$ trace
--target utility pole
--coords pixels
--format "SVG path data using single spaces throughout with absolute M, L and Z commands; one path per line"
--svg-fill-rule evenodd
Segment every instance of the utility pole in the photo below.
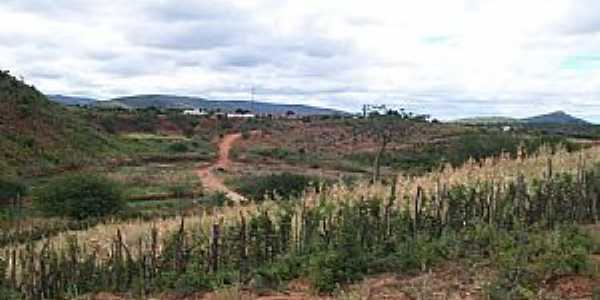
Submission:
M 254 101 L 255 88 L 254 85 L 251 88 L 250 92 L 251 94 L 251 109 L 253 114 L 258 115 L 255 108 Z

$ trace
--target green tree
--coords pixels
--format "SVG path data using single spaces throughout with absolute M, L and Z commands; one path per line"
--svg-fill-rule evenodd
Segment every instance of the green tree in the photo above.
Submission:
M 125 207 L 124 197 L 121 188 L 114 182 L 100 176 L 88 174 L 75 174 L 61 177 L 51 181 L 44 186 L 34 191 L 33 198 L 34 204 L 36 208 L 46 215 L 51 216 L 65 216 L 77 219 L 84 219 L 92 217 L 100 217 L 117 213 Z
M 16 199 L 24 195 L 27 191 L 26 187 L 22 184 L 13 179 L 4 178 L 0 178 L 0 203 L 5 203 L 8 201 Z

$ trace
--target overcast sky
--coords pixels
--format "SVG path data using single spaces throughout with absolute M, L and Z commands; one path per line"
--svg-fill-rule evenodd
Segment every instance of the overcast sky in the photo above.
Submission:
M 193 0 L 152 1 L 76 0 L 1 0 L 0 5 L 0 68 L 23 77 L 45 93 L 86 96 L 104 99 L 124 95 L 158 93 L 197 96 L 215 99 L 247 99 L 254 85 L 257 99 L 273 102 L 300 103 L 356 111 L 365 103 L 381 103 L 403 107 L 444 119 L 481 115 L 501 115 L 519 117 L 560 110 L 600 123 L 600 0 L 467 0 L 395 1 L 305 0 L 229 1 Z

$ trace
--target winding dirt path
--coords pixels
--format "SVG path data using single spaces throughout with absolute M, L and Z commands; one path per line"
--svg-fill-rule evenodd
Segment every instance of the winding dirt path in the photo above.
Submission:
M 236 141 L 242 137 L 241 133 L 230 134 L 225 135 L 218 145 L 218 157 L 217 161 L 210 165 L 197 170 L 197 176 L 199 176 L 205 189 L 212 192 L 224 192 L 229 198 L 238 203 L 246 200 L 246 198 L 238 193 L 228 188 L 220 177 L 215 174 L 215 171 L 219 171 L 228 170 L 232 164 L 230 157 L 230 151 Z

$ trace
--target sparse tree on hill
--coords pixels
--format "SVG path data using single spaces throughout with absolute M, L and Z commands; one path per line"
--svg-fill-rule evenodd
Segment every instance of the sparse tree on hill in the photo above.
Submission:
M 408 113 L 403 109 L 398 110 L 388 110 L 386 114 L 370 114 L 366 125 L 361 132 L 374 138 L 378 146 L 373 162 L 372 179 L 373 182 L 379 182 L 381 178 L 381 162 L 387 148 L 391 142 L 400 140 L 407 137 L 416 132 L 418 128 L 417 123 L 427 122 L 428 116 L 422 115 L 415 115 L 412 113 Z

